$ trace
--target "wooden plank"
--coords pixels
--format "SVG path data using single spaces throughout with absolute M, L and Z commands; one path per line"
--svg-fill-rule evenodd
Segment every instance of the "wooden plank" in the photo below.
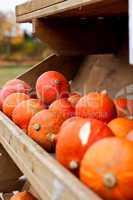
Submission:
M 19 188 L 23 185 L 19 182 L 19 178 L 22 174 L 19 169 L 16 165 L 12 160 L 8 154 L 2 146 L 1 144 L 0 146 L 0 192 L 10 192 L 17 189 L 18 188 Z
M 23 74 L 17 77 L 28 82 L 29 83 L 33 86 L 33 88 L 35 87 L 35 83 L 37 79 L 40 75 L 46 71 L 51 70 L 56 70 L 62 73 L 66 76 L 68 80 L 72 80 L 76 73 L 83 60 L 83 57 L 70 57 L 60 56 L 52 55 L 50 56 L 31 68 L 31 69 L 27 71 Z
M 21 8 L 20 10 L 18 6 L 16 9 L 17 16 L 18 14 L 19 16 L 25 14 L 36 11 L 37 10 L 53 5 L 64 1 L 66 0 L 45 0 L 41 1 L 43 0 L 39 0 L 35 1 L 37 0 L 31 0 L 33 1 L 29 1 L 23 4 L 21 4 Z
M 33 187 L 39 195 L 40 199 L 45 200 L 57 199 L 64 200 L 69 200 L 67 199 L 76 200 L 101 200 L 95 194 L 84 186 L 71 174 L 65 169 L 55 160 L 38 145 L 33 141 L 17 127 L 2 113 L 0 113 L 0 129 L 1 127 L 0 141 L 13 160 L 15 161 L 18 166 L 23 172 Z
M 32 8 L 31 11 L 31 12 L 20 15 L 19 14 L 21 11 L 21 5 L 19 6 L 17 6 L 16 10 L 17 22 L 25 22 L 30 21 L 35 18 L 39 18 L 46 17 L 50 16 L 50 17 L 54 16 L 59 17 L 73 17 L 71 16 L 78 17 L 98 16 L 104 16 L 121 15 L 126 14 L 127 16 L 128 8 L 128 1 L 126 0 L 82 0 L 68 0 L 61 3 L 59 3 L 55 5 L 40 9 L 32 12 Z

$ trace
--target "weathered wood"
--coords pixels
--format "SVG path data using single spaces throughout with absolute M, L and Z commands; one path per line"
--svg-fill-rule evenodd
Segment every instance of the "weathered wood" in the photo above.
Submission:
M 18 77 L 19 78 L 26 81 L 32 85 L 34 87 L 37 79 L 40 75 L 46 71 L 51 70 L 56 70 L 62 73 L 66 76 L 68 80 L 72 80 L 76 73 L 83 60 L 83 57 L 67 57 L 51 55 L 38 64 L 34 66 L 29 70 L 23 74 Z
M 49 200 L 53 199 L 68 200 L 68 199 L 75 200 L 84 200 L 88 199 L 101 200 L 95 194 L 85 187 L 71 174 L 65 169 L 55 160 L 38 145 L 27 136 L 22 130 L 15 126 L 13 122 L 12 122 L 2 113 L 0 113 L 0 126 L 1 128 L 0 141 L 13 160 L 15 161 L 18 166 L 23 172 L 28 179 L 32 186 L 39 195 L 42 200 Z
M 37 0 L 31 0 L 33 1 L 29 1 L 25 3 L 21 4 L 21 8 L 20 10 L 18 5 L 16 8 L 16 14 L 20 16 L 21 15 L 25 14 L 41 9 L 49 6 L 54 5 L 61 2 L 66 1 L 64 0 L 45 0 L 41 1 L 43 0 L 39 0 L 35 1 Z
M 128 10 L 128 1 L 126 0 L 80 0 L 68 0 L 61 3 L 59 3 L 55 5 L 44 8 L 43 7 L 38 10 L 34 11 L 33 11 L 31 6 L 28 10 L 29 13 L 27 13 L 27 10 L 23 11 L 23 5 L 21 8 L 21 5 L 16 8 L 17 21 L 20 22 L 30 21 L 34 18 L 39 18 L 51 16 L 64 17 L 76 16 L 77 17 L 97 16 L 105 16 L 120 15 L 127 14 Z M 38 4 L 38 1 L 36 1 L 36 4 Z M 40 3 L 44 1 L 42 0 L 41 0 Z M 21 12 L 21 16 L 20 14 Z
M 19 169 L 16 165 L 12 160 L 8 154 L 2 146 L 1 144 L 0 146 L 0 192 L 10 192 L 17 189 L 18 188 L 20 188 L 22 184 L 21 183 L 18 179 L 19 179 L 19 178 L 22 174 Z
M 110 53 L 118 51 L 120 44 L 120 39 L 125 31 L 129 32 L 128 31 L 127 21 L 128 21 L 127 17 L 123 17 L 119 19 L 114 18 L 104 19 L 71 19 L 73 18 L 57 20 L 59 19 L 34 19 L 33 22 L 33 32 L 36 37 L 40 38 L 43 42 L 47 43 L 50 47 L 51 48 L 60 55 L 71 56 L 75 55 L 79 55 L 98 54 Z

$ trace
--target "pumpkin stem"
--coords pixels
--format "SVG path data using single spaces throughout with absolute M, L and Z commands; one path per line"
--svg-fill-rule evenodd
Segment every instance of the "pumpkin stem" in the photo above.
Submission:
M 70 170 L 74 170 L 78 169 L 79 165 L 77 161 L 73 160 L 69 163 L 69 166 Z
M 108 174 L 105 174 L 103 179 L 104 185 L 108 188 L 112 188 L 116 186 L 117 182 L 116 176 L 115 175 L 111 173 L 106 173 Z
M 61 82 L 60 80 L 55 80 L 55 84 L 59 85 Z
M 34 124 L 33 127 L 36 131 L 39 131 L 41 129 L 41 125 L 39 124 Z
M 102 92 L 101 90 L 101 94 L 103 94 L 107 95 L 107 90 L 103 90 Z
M 50 134 L 47 134 L 47 138 L 49 142 L 50 141 L 52 144 L 56 139 L 56 135 L 52 133 L 48 133 Z

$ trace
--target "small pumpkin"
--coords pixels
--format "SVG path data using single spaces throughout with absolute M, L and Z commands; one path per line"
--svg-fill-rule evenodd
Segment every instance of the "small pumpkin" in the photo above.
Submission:
M 69 98 L 68 99 L 68 100 L 73 106 L 77 106 L 76 105 L 80 99 L 81 97 L 81 95 L 79 93 L 75 92 L 73 93 L 71 93 Z
M 113 138 L 106 138 L 99 141 L 92 145 L 87 151 L 82 160 L 80 170 L 80 179 L 84 184 L 90 188 L 104 199 L 121 200 L 132 200 L 133 198 L 133 189 L 132 191 L 133 185 L 133 143 L 127 140 L 123 140 L 116 137 L 111 137 Z
M 76 116 L 79 116 L 85 118 L 94 118 L 102 121 L 107 123 L 108 122 L 115 118 L 117 115 L 115 105 L 113 101 L 107 94 L 104 90 L 103 92 L 92 92 L 84 96 L 80 99 L 76 105 Z
M 38 79 L 36 83 L 36 89 L 37 95 L 39 99 L 46 104 L 50 104 L 57 99 L 61 98 L 59 97 L 64 97 L 64 94 L 68 94 L 69 92 L 70 87 L 69 83 L 65 77 L 64 76 L 64 75 L 58 72 L 54 71 L 49 71 L 44 73 L 38 78 Z
M 56 114 L 61 116 L 63 120 L 64 121 L 69 118 L 75 115 L 75 107 L 66 99 L 59 99 L 55 101 L 50 105 L 49 110 L 50 110 L 56 113 Z
M 125 138 L 129 132 L 133 129 L 133 120 L 131 119 L 126 118 L 122 117 L 124 118 L 120 117 L 122 118 L 118 117 L 120 118 L 116 118 L 109 122 L 108 125 L 108 126 L 116 136 L 121 138 Z
M 29 99 L 30 97 L 27 95 L 23 93 L 13 93 L 8 96 L 6 98 L 3 103 L 2 109 L 3 111 L 7 116 L 11 118 L 12 117 L 12 113 L 15 107 L 20 103 L 25 100 Z M 22 116 L 22 113 L 21 114 Z
M 61 117 L 55 113 L 49 110 L 44 109 L 36 114 L 32 117 L 29 123 L 28 130 L 28 135 L 35 141 L 40 145 L 46 150 L 49 152 L 53 152 L 55 151 L 56 135 L 58 134 L 60 127 L 62 123 L 63 122 Z
M 89 147 L 95 142 L 105 137 L 112 137 L 113 135 L 112 131 L 108 128 L 106 124 L 98 120 L 94 119 L 85 119 L 78 117 L 74 117 L 65 121 L 62 125 L 59 133 L 57 137 L 56 152 L 56 159 L 64 166 L 68 169 L 72 171 L 77 173 L 78 170 L 82 159 L 84 154 Z
M 31 118 L 38 112 L 39 112 L 45 108 L 45 106 L 41 104 L 41 102 L 37 99 L 31 99 L 24 101 L 18 104 L 13 111 L 12 116 L 13 121 L 21 128 L 25 131 L 27 131 L 28 125 Z

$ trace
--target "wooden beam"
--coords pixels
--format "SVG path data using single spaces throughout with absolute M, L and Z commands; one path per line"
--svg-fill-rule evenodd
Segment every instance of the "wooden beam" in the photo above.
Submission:
M 63 17 L 79 17 L 98 16 L 106 16 L 123 15 L 127 15 L 128 11 L 128 1 L 126 0 L 79 0 L 70 0 L 64 1 L 60 3 L 47 7 L 45 7 L 41 6 L 42 2 L 45 2 L 42 0 L 40 0 L 40 6 L 37 0 L 36 2 L 36 6 L 40 8 L 37 10 L 32 9 L 32 6 L 26 10 L 27 9 L 23 9 L 23 5 L 17 6 L 16 9 L 17 22 L 25 22 L 30 21 L 35 18 L 52 17 L 52 16 Z
M 28 179 L 32 186 L 39 195 L 40 199 L 45 200 L 57 199 L 64 200 L 70 200 L 68 199 L 75 200 L 100 200 L 100 198 L 82 184 L 80 183 L 78 179 L 73 176 L 69 171 L 65 169 L 55 160 L 47 153 L 37 144 L 33 141 L 20 129 L 2 113 L 0 111 L 0 129 L 1 127 L 0 141 L 13 160 L 15 161 L 18 166 L 23 172 Z
M 128 31 L 128 27 L 124 25 L 127 24 L 127 18 L 123 20 L 124 19 L 111 18 L 103 19 L 105 18 L 91 19 L 86 19 L 88 18 L 82 19 L 70 18 L 68 19 L 64 19 L 60 20 L 56 19 L 37 19 L 33 20 L 33 28 L 35 36 L 39 38 L 45 43 L 51 47 L 55 52 L 61 55 L 69 56 L 78 55 L 98 54 L 110 53 L 114 53 L 118 50 L 120 43 L 119 45 L 119 40 L 122 36 L 124 31 Z M 121 31 L 122 28 L 122 33 Z

